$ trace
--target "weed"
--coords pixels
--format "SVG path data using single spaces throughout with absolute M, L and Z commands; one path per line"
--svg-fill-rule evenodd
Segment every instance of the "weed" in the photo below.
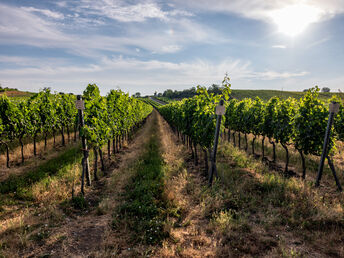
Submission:
M 85 196 L 80 195 L 78 196 L 76 196 L 71 199 L 72 206 L 76 209 L 84 210 L 85 209 L 88 207 L 88 204 L 84 197 Z
M 170 216 L 178 216 L 179 210 L 174 208 L 164 197 L 164 179 L 165 169 L 163 161 L 159 148 L 157 135 L 153 134 L 149 142 L 145 147 L 146 151 L 134 167 L 135 174 L 126 188 L 125 199 L 127 201 L 120 205 L 114 217 L 113 226 L 115 227 L 119 225 L 120 221 L 125 221 L 131 230 L 136 231 L 135 241 L 142 241 L 147 244 L 160 244 L 162 240 L 169 235 L 168 231 L 167 218 Z

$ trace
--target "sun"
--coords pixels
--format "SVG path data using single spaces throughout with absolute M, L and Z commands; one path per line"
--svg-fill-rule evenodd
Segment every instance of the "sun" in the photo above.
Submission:
M 272 11 L 270 15 L 271 18 L 277 26 L 279 31 L 280 32 L 289 36 L 294 37 L 298 35 L 304 31 L 310 24 L 316 22 L 320 19 L 322 14 L 322 10 L 312 6 L 301 4 L 294 5 L 288 6 L 284 8 Z

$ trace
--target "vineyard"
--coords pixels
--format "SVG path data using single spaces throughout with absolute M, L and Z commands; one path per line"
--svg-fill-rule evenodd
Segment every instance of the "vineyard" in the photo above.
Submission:
M 327 127 L 329 112 L 328 105 L 319 99 L 319 88 L 311 88 L 303 98 L 297 100 L 292 98 L 284 99 L 274 97 L 265 103 L 257 97 L 253 100 L 247 98 L 240 101 L 236 99 L 229 99 L 229 83 L 225 79 L 224 83 L 225 89 L 223 95 L 217 95 L 209 94 L 205 88 L 198 88 L 198 96 L 163 106 L 158 106 L 158 110 L 174 128 L 183 141 L 188 143 L 197 160 L 197 145 L 199 145 L 206 156 L 214 141 L 214 134 L 216 123 L 215 107 L 221 98 L 226 99 L 226 112 L 220 128 L 229 141 L 233 140 L 233 146 L 244 147 L 245 151 L 251 148 L 251 153 L 255 155 L 255 142 L 258 136 L 261 136 L 262 159 L 265 160 L 265 140 L 273 146 L 272 153 L 272 162 L 276 163 L 276 143 L 281 144 L 285 151 L 285 164 L 284 173 L 288 175 L 289 157 L 289 150 L 291 145 L 298 151 L 302 164 L 302 178 L 306 178 L 306 166 L 305 155 L 321 156 L 325 132 Z M 342 103 L 334 119 L 334 126 L 331 130 L 326 158 L 332 164 L 332 157 L 336 150 L 336 141 L 343 141 L 344 109 Z M 341 102 L 340 98 L 335 96 L 329 101 L 336 102 Z M 248 135 L 254 135 L 249 148 Z M 244 137 L 244 142 L 242 143 L 241 133 Z M 209 162 L 206 157 L 205 163 Z
M 333 96 L 330 101 L 340 103 L 339 112 L 334 114 L 333 127 L 328 126 L 330 106 L 319 98 L 319 88 L 311 88 L 301 99 L 273 97 L 266 102 L 258 98 L 233 99 L 229 77 L 224 77 L 221 94 L 209 93 L 206 88 L 199 87 L 194 97 L 168 103 L 168 99 L 156 97 L 133 98 L 119 90 L 112 90 L 104 97 L 96 84 L 89 84 L 81 95 L 53 93 L 47 88 L 17 103 L 4 96 L 0 98 L 0 137 L 4 160 L 1 173 L 9 175 L 0 180 L 1 199 L 0 204 L 0 255 L 7 257 L 53 256 L 138 257 L 142 256 L 165 257 L 211 257 L 270 256 L 274 257 L 309 256 L 340 256 L 344 254 L 340 244 L 344 236 L 342 193 L 336 189 L 331 171 L 342 183 L 344 127 L 344 108 L 339 97 Z M 324 177 L 319 188 L 314 183 L 324 145 L 324 137 L 329 127 L 330 133 L 326 153 Z M 214 180 L 209 180 L 214 161 L 216 166 Z M 225 108 L 223 115 L 216 110 L 222 101 Z M 32 145 L 33 156 L 28 156 L 26 145 Z M 20 163 L 15 161 L 15 152 L 20 152 Z M 217 129 L 220 135 L 218 144 L 216 136 Z
M 94 84 L 89 84 L 85 90 L 82 97 L 85 103 L 84 124 L 81 128 L 78 113 L 75 104 L 76 96 L 68 94 L 52 94 L 50 90 L 46 89 L 34 95 L 28 99 L 15 104 L 6 96 L 0 97 L 0 143 L 6 148 L 6 166 L 10 169 L 10 163 L 9 146 L 13 146 L 13 142 L 17 140 L 21 147 L 21 162 L 24 163 L 24 140 L 32 139 L 34 156 L 36 156 L 38 151 L 36 147 L 37 139 L 40 135 L 44 140 L 44 148 L 47 148 L 47 138 L 51 136 L 55 139 L 57 133 L 61 134 L 62 147 L 66 145 L 65 132 L 67 132 L 68 142 L 71 140 L 71 132 L 74 132 L 74 141 L 77 141 L 77 132 L 80 131 L 79 137 L 85 137 L 87 142 L 88 150 L 93 150 L 95 158 L 94 174 L 94 178 L 97 179 L 97 157 L 99 153 L 102 166 L 102 170 L 104 170 L 104 160 L 101 148 L 106 143 L 108 147 L 107 152 L 109 159 L 112 152 L 116 153 L 122 145 L 124 138 L 129 139 L 132 133 L 140 124 L 152 111 L 152 107 L 140 101 L 130 97 L 119 90 L 113 90 L 105 97 L 100 96 L 99 88 Z M 89 170 L 86 175 L 88 184 L 90 184 Z

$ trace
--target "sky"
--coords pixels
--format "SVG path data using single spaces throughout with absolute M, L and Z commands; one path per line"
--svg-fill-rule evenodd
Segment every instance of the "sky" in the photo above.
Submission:
M 213 84 L 220 84 L 225 74 L 229 75 L 233 89 L 269 89 L 299 91 L 315 86 L 328 87 L 334 92 L 344 89 L 344 0 L 336 0 L 173 0 L 169 1 L 153 0 L 71 0 L 67 1 L 37 0 L 0 0 L 0 84 L 4 87 L 11 87 L 29 91 L 38 91 L 48 86 L 54 91 L 81 93 L 89 83 L 96 83 L 105 95 L 109 90 L 119 88 L 131 94 L 139 92 L 143 95 L 161 92 L 167 89 L 180 90 L 200 85 L 208 87 Z

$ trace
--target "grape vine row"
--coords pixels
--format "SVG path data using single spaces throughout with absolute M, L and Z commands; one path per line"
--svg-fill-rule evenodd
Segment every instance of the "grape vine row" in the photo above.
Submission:
M 14 140 L 18 140 L 21 146 L 21 152 L 22 162 L 24 162 L 24 138 L 28 138 L 32 139 L 34 147 L 34 155 L 37 155 L 36 142 L 39 136 L 43 136 L 45 141 L 45 147 L 47 144 L 47 137 L 52 134 L 54 138 L 57 132 L 61 133 L 62 145 L 65 145 L 65 131 L 67 131 L 68 138 L 70 138 L 70 131 L 74 129 L 74 140 L 76 140 L 76 132 L 78 129 L 78 121 L 77 110 L 75 106 L 76 97 L 71 94 L 65 94 L 61 93 L 53 94 L 50 89 L 46 88 L 31 97 L 16 104 L 5 95 L 0 97 L 0 143 L 6 148 L 6 165 L 10 168 L 9 146 Z M 151 106 L 139 100 L 133 98 L 119 90 L 111 90 L 109 94 L 105 97 L 101 97 L 99 89 L 96 84 L 89 84 L 82 95 L 85 102 L 85 126 L 81 131 L 81 135 L 85 135 L 89 146 L 99 150 L 107 141 L 109 147 L 111 140 L 118 145 L 120 142 L 120 137 L 129 136 L 131 131 L 153 111 Z
M 304 179 L 306 175 L 306 168 L 305 155 L 309 154 L 319 156 L 321 155 L 323 143 L 329 112 L 328 105 L 319 99 L 319 88 L 317 87 L 310 89 L 305 96 L 298 101 L 292 97 L 285 100 L 274 97 L 265 103 L 260 98 L 250 99 L 244 99 L 240 101 L 233 99 L 228 100 L 228 96 L 230 92 L 229 78 L 225 77 L 223 84 L 223 91 L 222 95 L 209 94 L 205 88 L 198 87 L 197 91 L 198 95 L 181 101 L 158 107 L 159 111 L 183 140 L 187 142 L 189 146 L 195 146 L 191 151 L 197 155 L 196 146 L 199 145 L 203 150 L 206 157 L 207 155 L 206 150 L 212 147 L 216 120 L 215 111 L 215 107 L 221 98 L 225 98 L 226 113 L 221 125 L 221 130 L 227 129 L 228 136 L 228 140 L 232 137 L 233 143 L 241 148 L 241 139 L 240 134 L 244 134 L 245 144 L 244 148 L 247 152 L 248 148 L 247 134 L 253 134 L 252 147 L 252 153 L 255 154 L 255 141 L 258 136 L 262 136 L 262 158 L 265 159 L 264 146 L 265 139 L 273 145 L 273 162 L 276 162 L 276 143 L 280 143 L 285 150 L 286 157 L 284 170 L 287 174 L 289 163 L 289 149 L 292 144 L 300 154 L 303 169 L 302 176 Z M 337 140 L 344 141 L 344 109 L 341 103 L 340 111 L 335 117 L 335 125 L 331 130 L 331 134 L 328 152 L 332 155 L 336 149 L 335 144 Z M 339 98 L 335 96 L 330 101 L 340 102 Z M 235 134 L 239 135 L 237 143 Z

